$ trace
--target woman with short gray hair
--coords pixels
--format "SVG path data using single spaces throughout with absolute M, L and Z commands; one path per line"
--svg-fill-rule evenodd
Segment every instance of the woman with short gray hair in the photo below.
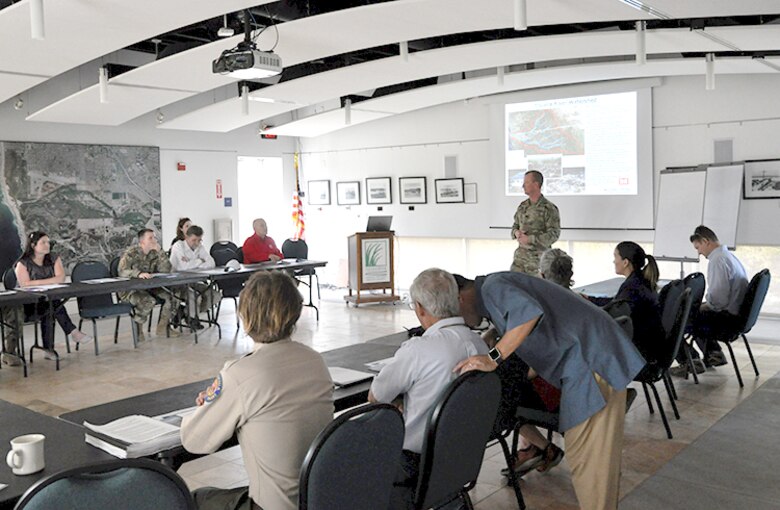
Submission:
M 542 278 L 550 281 L 566 288 L 571 288 L 573 284 L 572 278 L 573 274 L 573 259 L 565 251 L 556 248 L 552 248 L 545 251 L 540 258 L 539 271 Z

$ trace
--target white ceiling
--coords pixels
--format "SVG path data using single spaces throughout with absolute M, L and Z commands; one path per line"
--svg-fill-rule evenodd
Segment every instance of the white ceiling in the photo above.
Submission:
M 79 91 L 57 99 L 27 117 L 33 121 L 115 126 L 175 102 L 179 117 L 166 119 L 158 128 L 225 132 L 297 109 L 300 118 L 303 108 L 321 113 L 274 128 L 275 133 L 297 136 L 312 136 L 343 127 L 343 112 L 318 106 L 362 91 L 415 80 L 496 67 L 574 59 L 619 57 L 613 63 L 578 65 L 508 74 L 500 89 L 495 76 L 461 80 L 364 101 L 353 105 L 352 124 L 453 100 L 539 86 L 636 76 L 657 76 L 704 73 L 703 63 L 666 59 L 640 67 L 624 60 L 635 52 L 633 31 L 595 31 L 568 35 L 507 39 L 412 53 L 407 61 L 392 57 L 307 76 L 257 90 L 250 96 L 275 102 L 250 101 L 249 115 L 243 115 L 240 100 L 227 89 L 211 97 L 204 94 L 235 82 L 231 78 L 211 74 L 211 63 L 223 50 L 234 46 L 242 37 L 219 40 L 136 68 L 109 80 L 108 103 L 100 103 L 96 76 L 83 78 Z M 78 0 L 45 0 L 46 40 L 30 40 L 29 0 L 24 0 L 0 11 L 0 103 L 67 70 L 98 59 L 111 63 L 111 52 L 175 28 L 266 1 L 149 0 L 85 2 Z M 299 19 L 278 25 L 279 43 L 276 49 L 286 67 L 348 52 L 405 41 L 450 34 L 511 27 L 513 17 L 512 0 L 396 0 Z M 650 30 L 647 34 L 648 54 L 739 50 L 772 50 L 780 48 L 780 25 L 707 27 L 705 36 L 687 29 Z M 529 26 L 645 19 L 652 17 L 618 0 L 528 0 Z M 643 3 L 671 18 L 697 18 L 780 13 L 779 0 L 649 0 Z M 718 61 L 717 72 L 778 72 L 767 66 Z M 258 48 L 270 49 L 277 35 L 270 28 L 259 35 Z
M 23 0 L 0 11 L 0 103 L 30 88 L 30 83 L 37 84 L 66 71 L 135 43 L 192 23 L 259 4 L 269 3 L 273 0 L 202 0 L 172 1 L 146 0 L 106 0 L 94 1 L 72 0 L 44 0 L 44 17 L 45 39 L 37 40 L 31 39 L 30 0 Z M 22 83 L 12 77 L 19 74 L 27 75 L 29 81 Z
M 277 113 L 294 110 L 303 105 L 315 104 L 339 97 L 394 84 L 450 74 L 465 70 L 475 70 L 524 63 L 589 58 L 632 53 L 634 46 L 635 33 L 623 31 L 594 32 L 556 36 L 501 40 L 413 53 L 406 62 L 398 56 L 350 66 L 293 80 L 252 92 L 249 96 L 291 103 L 286 109 L 277 104 Z M 229 131 L 271 117 L 266 110 L 258 108 L 243 116 L 240 106 L 233 105 L 240 100 L 234 98 L 212 104 L 179 117 L 163 124 L 159 128 L 222 132 Z M 669 29 L 647 32 L 646 50 L 651 54 L 690 52 L 724 51 L 724 46 L 687 29 Z M 770 43 L 780 48 L 780 26 L 767 26 L 750 29 L 735 27 L 711 30 L 710 32 L 746 50 L 761 48 Z
M 482 96 L 559 85 L 660 76 L 702 75 L 702 90 L 704 90 L 704 79 L 705 65 L 703 60 L 676 59 L 651 62 L 641 67 L 632 62 L 593 64 L 535 70 L 506 74 L 503 85 L 499 85 L 495 76 L 483 77 L 420 88 L 358 103 L 351 107 L 351 126 L 375 119 L 360 115 L 365 112 L 378 117 L 385 117 L 460 100 L 466 100 Z M 347 127 L 344 109 L 340 108 L 314 115 L 266 130 L 270 134 L 305 137 L 318 136 Z M 730 59 L 717 61 L 717 74 L 760 74 L 777 72 L 770 68 L 750 59 Z

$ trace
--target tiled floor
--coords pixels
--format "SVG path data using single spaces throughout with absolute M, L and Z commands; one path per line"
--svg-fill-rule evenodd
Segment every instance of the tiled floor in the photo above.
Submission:
M 0 398 L 52 415 L 207 378 L 215 374 L 224 362 L 249 350 L 252 342 L 237 330 L 232 305 L 225 300 L 221 320 L 223 336 L 220 341 L 212 328 L 201 333 L 197 346 L 190 335 L 175 339 L 151 338 L 136 350 L 132 349 L 127 322 L 123 324 L 118 345 L 111 343 L 112 323 L 106 320 L 98 326 L 103 335 L 100 356 L 95 357 L 90 344 L 72 354 L 63 354 L 60 372 L 55 371 L 53 362 L 43 360 L 39 353 L 27 379 L 22 378 L 21 370 L 4 367 L 0 372 Z M 780 321 L 762 320 L 751 340 L 762 376 L 754 378 L 745 350 L 740 344 L 736 349 L 745 382 L 745 389 L 739 388 L 731 365 L 708 372 L 701 377 L 701 384 L 677 380 L 681 420 L 672 420 L 673 440 L 667 440 L 658 414 L 650 415 L 641 392 L 627 416 L 621 488 L 622 498 L 647 480 L 642 487 L 651 486 L 655 479 L 648 480 L 717 423 L 780 370 L 780 347 L 777 343 Z M 323 351 L 382 336 L 417 324 L 413 313 L 406 306 L 374 305 L 347 308 L 340 300 L 340 291 L 324 292 L 319 323 L 311 309 L 305 308 L 293 339 Z M 192 489 L 206 485 L 232 487 L 247 483 L 239 450 L 235 448 L 185 464 L 180 472 Z M 570 484 L 569 470 L 565 462 L 547 474 L 530 473 L 521 483 L 529 509 L 577 509 L 576 500 Z M 503 457 L 498 446 L 487 449 L 477 487 L 471 493 L 478 509 L 512 509 L 517 507 L 513 493 L 499 473 L 503 466 Z M 720 502 L 736 499 L 737 495 L 722 487 L 700 496 L 713 501 L 711 508 L 726 508 Z M 671 501 L 663 501 L 663 508 L 689 508 L 682 499 L 678 505 Z M 60 330 L 56 347 L 65 353 Z M 723 434 L 739 436 L 740 430 L 727 429 Z M 707 491 L 697 487 L 697 494 Z

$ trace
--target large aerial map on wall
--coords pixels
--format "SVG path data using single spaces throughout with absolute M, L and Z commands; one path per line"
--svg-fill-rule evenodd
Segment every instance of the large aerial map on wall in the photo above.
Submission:
M 0 271 L 10 267 L 21 253 L 26 235 L 35 230 L 47 231 L 52 241 L 52 251 L 61 255 L 68 272 L 77 262 L 85 260 L 100 260 L 107 263 L 135 241 L 135 232 L 144 227 L 160 229 L 160 184 L 159 151 L 157 147 L 91 145 L 12 142 L 0 142 Z

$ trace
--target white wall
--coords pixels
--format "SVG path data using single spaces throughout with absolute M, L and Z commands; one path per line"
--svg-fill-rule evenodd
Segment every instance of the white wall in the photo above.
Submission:
M 780 74 L 774 75 L 718 76 L 715 91 L 704 91 L 704 77 L 683 77 L 666 79 L 663 86 L 654 89 L 654 160 L 656 172 L 671 166 L 693 165 L 713 162 L 714 140 L 733 139 L 733 160 L 758 159 L 780 159 L 780 103 L 777 96 L 780 89 Z M 780 230 L 776 226 L 780 217 L 780 200 L 742 200 L 737 238 L 737 245 L 780 245 Z
M 293 139 L 261 140 L 257 134 L 257 126 L 250 126 L 227 133 L 211 133 L 157 129 L 156 111 L 116 127 L 32 122 L 24 120 L 27 115 L 57 99 L 60 91 L 47 91 L 45 87 L 38 87 L 24 94 L 25 107 L 18 111 L 13 108 L 15 98 L 0 104 L 0 140 L 11 141 L 158 146 L 161 150 L 161 195 L 163 227 L 162 242 L 165 247 L 175 235 L 175 223 L 181 215 L 189 216 L 206 231 L 205 242 L 210 242 L 214 219 L 228 215 L 234 218 L 234 233 L 237 233 L 237 207 L 236 156 L 279 156 L 293 152 L 294 143 Z M 294 178 L 291 157 L 284 157 L 285 189 L 287 196 L 291 196 Z M 225 202 L 216 200 L 215 181 L 219 177 L 223 182 L 223 196 L 234 197 L 232 210 L 223 207 Z M 186 102 L 203 103 L 206 99 L 200 96 L 165 108 L 165 114 L 172 118 L 177 111 L 186 111 Z M 78 89 L 78 77 L 73 73 L 72 83 L 61 83 L 68 80 L 56 80 L 63 88 Z M 175 161 L 184 161 L 187 165 L 187 172 L 176 173 Z
M 175 149 L 161 149 L 160 156 L 162 225 L 163 233 L 162 246 L 167 249 L 171 240 L 176 234 L 176 227 L 180 217 L 189 217 L 193 223 L 202 227 L 204 231 L 203 244 L 208 247 L 214 242 L 213 220 L 227 218 L 232 219 L 234 238 L 238 227 L 238 207 L 237 152 L 227 151 L 222 152 Z M 222 198 L 217 198 L 216 183 L 217 179 L 221 180 Z M 185 163 L 186 171 L 177 171 L 178 162 Z M 231 197 L 232 207 L 226 207 L 224 197 Z
M 368 214 L 393 214 L 393 227 L 403 248 L 403 259 L 397 263 L 416 265 L 416 261 L 434 262 L 422 251 L 431 249 L 430 242 L 412 238 L 506 239 L 509 231 L 490 229 L 490 163 L 491 159 L 489 103 L 476 101 L 454 103 L 347 128 L 318 138 L 302 140 L 304 180 L 331 179 L 331 206 L 306 206 L 308 241 L 312 258 L 326 259 L 331 263 L 323 278 L 342 285 L 346 282 L 346 236 L 364 229 Z M 703 77 L 680 77 L 664 79 L 660 85 L 653 88 L 653 179 L 656 183 L 658 172 L 669 166 L 693 165 L 713 162 L 713 140 L 733 138 L 735 159 L 780 158 L 777 134 L 780 130 L 780 102 L 775 99 L 780 86 L 780 75 L 719 76 L 716 91 L 705 92 Z M 738 244 L 780 245 L 780 229 L 775 228 L 780 214 L 780 200 L 742 201 Z M 445 154 L 458 156 L 458 176 L 478 184 L 479 204 L 435 204 L 432 179 L 443 177 Z M 398 203 L 398 176 L 428 176 L 428 204 L 416 206 L 413 212 Z M 365 177 L 393 176 L 393 205 L 383 206 L 383 212 L 365 204 Z M 644 242 L 652 242 L 652 231 L 563 231 L 562 240 L 615 241 L 629 239 Z M 435 243 L 436 259 L 444 266 L 476 267 L 469 255 L 473 244 L 457 243 Z M 336 182 L 360 180 L 362 206 L 336 206 Z M 408 287 L 410 273 L 399 270 L 398 287 Z M 509 265 L 512 245 L 489 245 L 501 250 Z

